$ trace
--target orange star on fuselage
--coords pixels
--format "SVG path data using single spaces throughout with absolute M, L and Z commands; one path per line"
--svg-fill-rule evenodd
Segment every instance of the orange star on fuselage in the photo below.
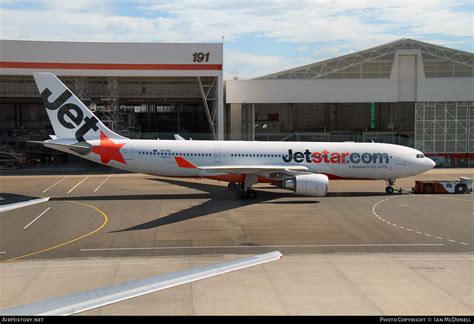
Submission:
M 102 163 L 107 164 L 112 160 L 114 160 L 121 163 L 126 164 L 126 163 L 119 149 L 126 143 L 115 143 L 102 132 L 101 131 L 100 138 L 100 146 L 92 146 L 92 152 L 100 155 Z

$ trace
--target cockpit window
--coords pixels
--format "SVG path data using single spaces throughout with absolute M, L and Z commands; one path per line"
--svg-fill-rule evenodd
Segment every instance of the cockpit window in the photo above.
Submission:
M 426 157 L 422 154 L 418 154 L 417 153 L 416 158 L 423 158 Z

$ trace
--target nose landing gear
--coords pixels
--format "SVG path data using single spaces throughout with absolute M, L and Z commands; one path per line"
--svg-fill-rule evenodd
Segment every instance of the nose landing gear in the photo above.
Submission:
M 394 192 L 394 188 L 391 186 L 387 186 L 385 189 L 386 193 L 389 194 L 393 194 Z
M 386 193 L 391 195 L 392 194 L 396 191 L 395 190 L 393 186 L 395 183 L 395 179 L 388 179 L 386 180 L 387 184 L 387 187 L 385 189 Z

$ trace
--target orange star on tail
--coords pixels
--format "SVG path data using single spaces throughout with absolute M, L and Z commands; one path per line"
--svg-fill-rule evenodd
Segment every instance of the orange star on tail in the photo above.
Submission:
M 126 144 L 124 143 L 118 144 L 113 142 L 105 133 L 101 132 L 100 135 L 100 146 L 92 146 L 92 152 L 100 155 L 102 163 L 107 164 L 112 160 L 114 160 L 121 163 L 126 164 L 126 163 L 119 149 Z

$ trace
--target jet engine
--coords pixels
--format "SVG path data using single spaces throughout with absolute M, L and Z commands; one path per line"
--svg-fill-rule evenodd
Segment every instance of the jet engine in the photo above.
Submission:
M 327 176 L 322 174 L 301 174 L 303 175 L 298 175 L 293 178 L 288 180 L 282 181 L 281 188 L 286 189 L 293 190 L 295 194 L 305 196 L 316 196 L 320 197 L 322 196 L 326 196 L 328 189 L 328 184 L 329 180 Z

